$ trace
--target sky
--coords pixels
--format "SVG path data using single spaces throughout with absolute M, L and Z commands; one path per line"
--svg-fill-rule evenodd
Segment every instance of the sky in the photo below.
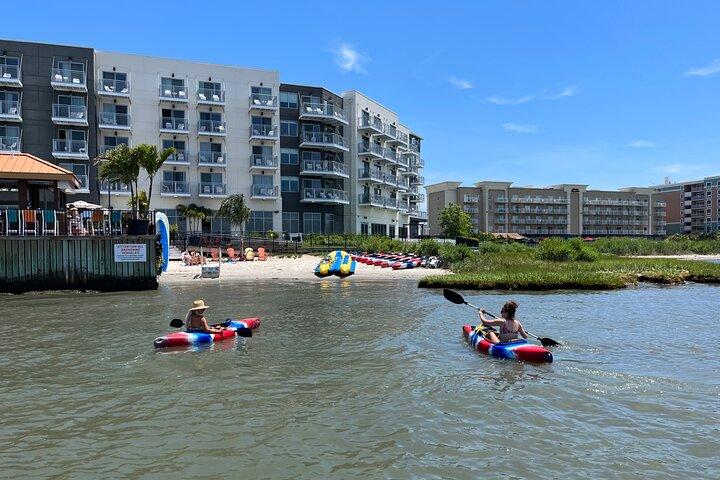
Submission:
M 294 2 L 278 0 L 271 2 L 160 2 L 144 1 L 106 2 L 75 0 L 69 4 L 28 0 L 16 4 L 18 11 L 0 29 L 0 38 L 85 46 L 105 50 L 280 71 L 280 82 L 322 86 L 337 93 L 355 89 L 396 112 L 402 123 L 424 138 L 422 149 L 426 185 L 451 180 L 469 185 L 479 181 L 507 181 L 516 186 L 576 183 L 603 190 L 645 186 L 699 179 L 720 173 L 720 1 L 608 0 L 600 2 L 514 0 L 442 2 L 430 1 Z

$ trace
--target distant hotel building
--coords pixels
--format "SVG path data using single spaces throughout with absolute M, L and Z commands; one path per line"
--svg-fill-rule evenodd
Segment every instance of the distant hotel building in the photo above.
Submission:
M 457 204 L 470 216 L 474 231 L 492 233 L 516 233 L 533 236 L 572 235 L 603 236 L 642 236 L 665 235 L 665 203 L 663 194 L 649 188 L 631 188 L 614 191 L 587 190 L 587 185 L 565 184 L 543 188 L 529 187 L 513 187 L 511 182 L 479 182 L 467 187 L 462 186 L 461 182 L 444 182 L 427 186 L 430 235 L 440 235 L 440 211 L 452 204 Z
M 672 234 L 678 233 L 685 234 L 697 234 L 715 232 L 720 230 L 720 176 L 711 176 L 703 179 L 677 183 L 668 183 L 651 187 L 650 188 L 662 193 L 664 200 L 667 204 L 667 233 Z
M 93 159 L 122 143 L 132 147 L 144 143 L 177 150 L 154 179 L 152 208 L 165 212 L 183 233 L 188 225 L 177 215 L 177 205 L 194 203 L 216 211 L 227 196 L 242 192 L 252 212 L 246 228 L 250 232 L 331 233 L 375 233 L 395 237 L 418 236 L 427 215 L 418 207 L 423 201 L 419 136 L 400 124 L 396 114 L 354 90 L 339 95 L 320 87 L 280 84 L 279 72 L 101 51 L 85 48 L 0 40 L 0 152 L 20 151 L 53 161 L 75 173 L 82 182 L 80 199 L 126 210 L 130 192 L 124 184 L 100 184 Z M 202 225 L 205 233 L 231 233 L 231 226 L 224 218 L 212 219 Z M 148 191 L 147 181 L 139 187 Z

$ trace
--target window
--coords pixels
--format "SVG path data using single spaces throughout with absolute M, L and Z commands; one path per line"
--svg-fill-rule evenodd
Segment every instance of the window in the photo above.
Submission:
M 103 143 L 101 149 L 101 153 L 105 153 L 122 144 L 129 146 L 129 137 L 103 137 Z
M 371 231 L 372 235 L 380 235 L 385 236 L 386 234 L 386 225 L 373 223 L 372 225 L 371 223 Z
M 334 230 L 334 219 L 335 215 L 331 213 L 325 213 L 325 224 L 324 233 L 326 234 L 330 234 L 335 233 Z
M 297 93 L 291 92 L 280 92 L 280 108 L 298 109 L 298 97 Z
M 295 193 L 299 192 L 299 181 L 298 177 L 294 176 L 281 176 L 281 192 Z
M 361 223 L 361 235 L 368 235 L 369 233 L 369 224 L 367 223 Z
M 281 148 L 281 163 L 288 165 L 297 165 L 299 162 L 299 154 L 297 149 Z
M 173 78 L 165 77 L 161 77 L 161 96 L 166 97 L 172 97 L 187 98 L 184 79 Z
M 129 89 L 127 79 L 127 73 L 119 72 L 110 72 L 102 71 L 101 89 L 106 92 L 117 93 L 128 93 Z
M 296 233 L 300 233 L 300 227 L 299 212 L 282 212 L 282 228 L 283 232 Z
M 0 143 L 6 143 L 6 140 L 13 139 L 19 139 L 20 133 L 20 127 L 15 127 L 0 125 Z M 10 143 L 7 144 L 10 145 Z
M 87 169 L 87 165 L 82 164 L 66 163 L 60 163 L 59 166 L 74 173 L 77 178 L 79 179 L 81 184 L 80 189 L 85 190 L 89 188 L 88 184 Z
M 19 78 L 19 69 L 20 61 L 19 57 L 4 56 L 0 56 L 0 73 L 3 77 L 6 73 L 11 78 L 15 79 Z
M 171 182 L 184 183 L 186 176 L 186 172 L 182 171 L 174 171 L 165 170 L 163 173 L 163 182 Z
M 283 136 L 298 137 L 298 123 L 295 121 L 280 121 L 280 135 Z
M 321 213 L 317 212 L 307 212 L 303 214 L 303 233 L 308 234 L 322 234 L 321 223 Z
M 273 230 L 273 211 L 258 211 L 252 210 L 247 223 L 247 232 L 263 233 Z

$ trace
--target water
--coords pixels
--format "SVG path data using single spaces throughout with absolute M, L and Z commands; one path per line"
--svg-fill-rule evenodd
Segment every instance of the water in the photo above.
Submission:
M 470 349 L 462 340 L 461 325 L 477 321 L 472 308 L 447 302 L 439 290 L 416 289 L 414 282 L 355 284 L 351 278 L 302 283 L 263 282 L 252 284 L 205 281 L 184 285 L 163 285 L 154 292 L 103 294 L 39 294 L 0 298 L 7 333 L 0 357 L 3 367 L 0 379 L 0 478 L 129 479 L 242 478 L 265 479 L 325 478 L 462 479 L 491 478 L 675 478 L 679 475 L 718 479 L 720 426 L 719 287 L 706 285 L 650 286 L 600 293 L 549 293 L 461 292 L 469 302 L 495 312 L 510 297 L 520 303 L 518 315 L 530 332 L 562 342 L 551 365 L 534 365 L 491 358 Z M 152 339 L 170 331 L 169 319 L 181 317 L 194 298 L 204 298 L 210 321 L 259 315 L 264 323 L 251 339 L 239 338 L 200 349 L 154 350 Z

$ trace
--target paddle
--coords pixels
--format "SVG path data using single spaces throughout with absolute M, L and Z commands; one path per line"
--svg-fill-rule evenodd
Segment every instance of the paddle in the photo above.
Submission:
M 237 335 L 243 337 L 248 337 L 246 338 L 252 337 L 252 330 L 246 327 L 242 327 L 235 330 Z M 170 323 L 170 327 L 177 328 L 184 326 L 184 322 L 180 319 L 173 319 Z M 230 325 L 231 320 L 229 319 L 224 322 L 220 324 L 212 325 L 213 327 L 222 326 L 226 327 Z
M 448 289 L 444 289 L 443 294 L 445 298 L 453 303 L 458 304 L 464 304 L 469 306 L 477 310 L 481 310 L 479 308 L 465 301 L 463 297 L 458 293 Z M 531 333 L 526 330 L 527 334 L 539 340 L 543 346 L 560 346 L 560 343 L 550 338 L 543 337 L 539 337 Z M 498 317 L 488 312 L 484 312 L 494 318 L 498 318 Z

